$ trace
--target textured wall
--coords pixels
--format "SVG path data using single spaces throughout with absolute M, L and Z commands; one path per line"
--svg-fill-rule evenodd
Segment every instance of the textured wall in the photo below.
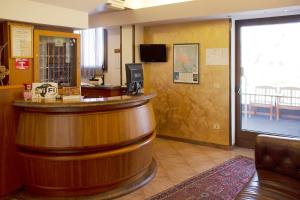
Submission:
M 164 25 L 145 27 L 144 32 L 145 43 L 165 43 L 168 47 L 168 62 L 164 63 L 145 63 L 145 91 L 153 91 L 157 93 L 157 97 L 153 100 L 156 117 L 158 134 L 204 142 L 222 145 L 229 145 L 229 109 L 230 105 L 229 100 L 229 66 L 205 66 L 205 48 L 229 48 L 230 44 L 230 24 L 228 20 L 220 20 L 218 21 L 211 21 Z M 200 43 L 200 84 L 174 84 L 172 75 L 173 69 L 173 44 L 178 43 Z M 212 129 L 215 123 L 220 124 L 220 129 Z

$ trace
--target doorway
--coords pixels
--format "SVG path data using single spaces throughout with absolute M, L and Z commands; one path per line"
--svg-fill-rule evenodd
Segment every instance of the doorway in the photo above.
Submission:
M 292 137 L 300 137 L 300 39 L 300 16 L 289 16 L 287 17 L 282 17 L 246 20 L 236 21 L 236 121 L 236 141 L 238 146 L 254 148 L 256 136 L 261 133 L 268 134 Z

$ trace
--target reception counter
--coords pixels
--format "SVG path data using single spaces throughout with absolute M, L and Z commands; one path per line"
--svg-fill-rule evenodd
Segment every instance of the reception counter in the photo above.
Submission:
M 152 147 L 155 136 L 155 120 L 152 106 L 150 101 L 155 95 L 149 94 L 137 96 L 120 96 L 105 98 L 96 98 L 72 100 L 45 100 L 39 99 L 27 101 L 21 100 L 14 101 L 14 105 L 21 108 L 17 137 L 17 143 L 22 164 L 22 173 L 25 186 L 29 191 L 44 195 L 67 196 L 91 194 L 110 191 L 118 188 L 132 186 L 136 187 L 140 184 L 145 184 L 154 173 L 155 169 L 155 163 L 152 157 Z

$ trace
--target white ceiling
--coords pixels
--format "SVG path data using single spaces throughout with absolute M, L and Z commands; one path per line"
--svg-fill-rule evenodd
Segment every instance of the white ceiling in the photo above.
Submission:
M 34 2 L 47 4 L 60 7 L 67 8 L 80 11 L 91 13 L 93 13 L 100 9 L 101 12 L 102 7 L 104 7 L 107 0 L 29 0 Z
M 107 0 L 28 0 L 30 1 L 34 1 L 34 2 L 46 4 L 70 9 L 75 10 L 86 12 L 90 14 L 93 14 L 106 11 L 117 11 L 107 8 L 106 5 Z M 136 9 L 148 7 L 152 7 L 157 6 L 183 2 L 188 1 L 193 1 L 191 0 L 125 0 L 125 7 L 132 9 Z
M 102 11 L 107 11 L 106 4 L 107 0 L 21 0 L 25 2 L 31 1 L 29 5 L 36 4 L 36 7 L 43 6 L 47 7 L 55 6 L 61 9 L 66 8 L 79 13 L 89 14 L 89 27 L 101 27 L 118 26 L 124 24 L 137 24 L 158 23 L 193 20 L 223 18 L 232 18 L 236 19 L 241 18 L 251 18 L 261 16 L 280 16 L 285 15 L 300 14 L 300 0 L 253 0 L 249 1 L 233 0 L 192 0 L 189 2 L 179 3 L 180 0 L 172 0 L 178 3 L 177 4 L 157 6 L 157 3 L 165 3 L 170 4 L 170 0 L 126 0 L 127 4 L 129 2 L 137 4 L 138 2 L 149 7 L 135 10 L 129 9 L 121 12 L 105 13 Z M 22 1 L 20 0 L 7 0 L 7 2 Z M 22 6 L 27 5 L 26 3 L 20 5 Z
M 126 24 L 151 24 L 164 23 L 183 22 L 197 20 L 222 19 L 227 18 L 239 19 L 244 18 L 256 18 L 261 17 L 289 15 L 300 13 L 300 0 L 253 0 L 249 1 L 233 0 L 196 0 L 188 2 L 175 4 L 134 10 L 128 10 L 120 12 L 110 13 L 101 13 L 89 16 L 89 27 L 107 27 L 118 26 Z

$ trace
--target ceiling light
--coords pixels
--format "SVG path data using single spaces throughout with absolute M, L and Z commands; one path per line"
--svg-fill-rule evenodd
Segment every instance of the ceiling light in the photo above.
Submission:
M 176 3 L 180 3 L 189 1 L 193 1 L 191 0 L 125 0 L 124 3 L 125 3 L 125 7 L 132 9 L 137 9 L 151 7 L 159 6 L 164 5 L 172 4 Z
M 118 10 L 123 10 L 126 8 L 123 6 L 121 6 L 113 4 L 107 3 L 106 6 L 108 8 Z
M 107 0 L 106 5 L 107 7 L 112 9 L 119 10 L 123 10 L 127 7 L 124 6 L 125 1 L 124 3 L 124 0 Z

